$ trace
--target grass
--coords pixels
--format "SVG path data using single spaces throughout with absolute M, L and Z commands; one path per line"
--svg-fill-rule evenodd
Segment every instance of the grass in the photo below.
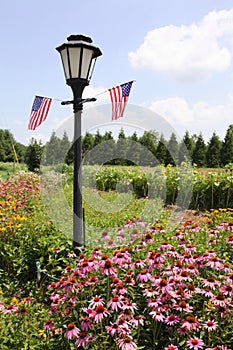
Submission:
M 25 164 L 24 163 L 6 162 L 0 162 L 0 179 L 5 180 L 9 179 L 9 178 L 17 172 L 21 170 L 27 170 L 27 168 Z

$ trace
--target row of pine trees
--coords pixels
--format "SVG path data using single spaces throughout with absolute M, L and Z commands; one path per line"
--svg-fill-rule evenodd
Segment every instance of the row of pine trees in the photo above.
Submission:
M 159 135 L 156 131 L 145 131 L 142 136 L 138 136 L 135 131 L 131 136 L 126 136 L 123 128 L 120 131 L 116 140 L 110 131 L 101 134 L 99 130 L 94 134 L 87 132 L 82 138 L 82 153 L 85 164 L 93 164 L 126 165 L 155 166 L 159 164 L 170 165 L 179 165 L 184 161 L 188 161 L 200 167 L 216 168 L 221 167 L 233 162 L 233 125 L 230 124 L 222 141 L 215 132 L 207 143 L 200 132 L 199 136 L 195 134 L 190 136 L 188 131 L 186 131 L 181 141 L 178 141 L 176 136 L 173 132 L 169 139 L 165 139 L 163 135 Z M 32 141 L 27 150 L 25 158 L 27 164 L 31 162 L 33 157 L 37 156 L 37 161 L 42 159 L 43 164 L 48 165 L 53 165 L 63 163 L 71 164 L 73 161 L 73 156 L 72 143 L 65 132 L 61 139 L 53 132 L 48 142 L 44 146 L 35 140 Z
M 178 165 L 185 161 L 191 162 L 199 167 L 218 168 L 233 162 L 233 123 L 227 130 L 224 139 L 220 140 L 219 136 L 214 132 L 211 138 L 206 142 L 201 133 L 198 135 L 191 135 L 186 131 L 181 141 L 178 141 L 176 136 L 173 132 L 168 139 L 153 130 L 144 132 L 140 137 L 135 131 L 131 136 L 126 136 L 123 129 L 120 130 L 117 138 L 114 138 L 110 130 L 102 135 L 99 130 L 94 134 L 87 132 L 82 138 L 82 152 L 85 164 L 100 164 L 104 163 L 114 165 L 129 165 L 136 164 L 142 166 L 154 166 L 160 164 L 169 165 L 167 164 Z M 13 136 L 9 130 L 0 130 L 0 161 L 5 162 L 15 161 L 24 162 L 28 165 L 29 170 L 39 169 L 41 161 L 46 165 L 55 165 L 61 163 L 71 164 L 73 161 L 73 153 L 72 144 L 65 131 L 61 139 L 53 132 L 48 142 L 44 145 L 33 138 L 28 146 L 23 145 L 15 141 Z

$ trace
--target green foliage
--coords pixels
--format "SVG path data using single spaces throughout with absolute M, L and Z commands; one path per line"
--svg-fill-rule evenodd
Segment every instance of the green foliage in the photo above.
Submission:
M 25 156 L 25 162 L 27 166 L 29 171 L 34 172 L 38 172 L 40 168 L 40 165 L 44 147 L 43 148 L 42 143 L 37 141 L 36 139 L 32 138 L 30 144 L 27 149 Z
M 221 164 L 224 166 L 228 164 L 233 162 L 233 124 L 231 124 L 228 129 L 225 136 L 222 146 L 221 153 Z
M 193 151 L 193 155 L 192 160 L 193 158 L 193 163 L 197 165 L 199 167 L 204 167 L 206 163 L 206 147 L 202 134 L 199 134 Z
M 220 156 L 221 148 L 222 144 L 219 138 L 214 132 L 207 146 L 206 159 L 206 164 L 208 168 L 216 168 L 220 167 L 221 162 L 220 160 Z
M 182 199 L 185 204 L 190 197 L 190 209 L 199 209 L 203 210 L 213 208 L 220 208 L 233 207 L 233 169 L 230 165 L 224 169 L 217 171 L 210 171 L 206 170 L 202 172 L 197 169 L 193 171 L 188 166 L 189 172 L 185 171 L 185 162 L 179 167 L 173 167 L 170 165 L 166 167 L 162 167 L 146 168 L 141 169 L 137 167 L 128 167 L 104 166 L 100 168 L 90 166 L 83 169 L 84 186 L 95 188 L 100 191 L 118 191 L 123 192 L 132 191 L 135 196 L 139 198 L 143 198 L 149 195 L 149 198 L 158 198 L 164 201 L 164 205 L 172 205 L 176 204 L 176 200 L 181 188 L 182 190 L 182 198 L 179 199 L 178 205 L 182 206 Z

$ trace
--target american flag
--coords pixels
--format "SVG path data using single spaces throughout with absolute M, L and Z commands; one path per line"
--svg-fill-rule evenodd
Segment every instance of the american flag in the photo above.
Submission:
M 35 96 L 34 102 L 32 108 L 29 122 L 28 127 L 29 130 L 34 130 L 43 122 L 44 122 L 47 116 L 51 105 L 52 99 L 50 98 L 38 96 Z
M 126 104 L 127 104 L 128 99 L 132 85 L 133 81 L 131 81 L 109 89 L 111 101 L 112 103 L 112 120 L 116 120 L 123 116 Z

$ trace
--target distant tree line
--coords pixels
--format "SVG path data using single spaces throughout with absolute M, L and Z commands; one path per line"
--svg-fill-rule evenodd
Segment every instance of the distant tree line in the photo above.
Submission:
M 126 165 L 138 164 L 141 166 L 155 166 L 159 164 L 169 165 L 178 165 L 185 161 L 189 161 L 199 167 L 218 168 L 233 162 L 233 124 L 228 127 L 223 141 L 214 133 L 207 143 L 201 133 L 198 135 L 191 135 L 186 131 L 181 141 L 178 141 L 175 133 L 170 134 L 169 139 L 165 139 L 163 134 L 160 135 L 154 130 L 144 132 L 142 136 L 138 136 L 135 131 L 131 136 L 126 136 L 123 129 L 120 130 L 117 139 L 114 139 L 111 130 L 102 135 L 98 129 L 95 134 L 86 132 L 82 139 L 82 154 L 86 164 L 93 164 Z M 65 131 L 61 139 L 53 132 L 48 142 L 44 145 L 33 138 L 28 147 L 20 144 L 15 141 L 11 133 L 7 130 L 0 130 L 0 161 L 15 161 L 14 147 L 19 160 L 26 163 L 29 170 L 34 171 L 40 167 L 41 160 L 46 165 L 54 165 L 62 163 L 71 164 L 73 161 L 73 153 L 72 144 Z
M 16 141 L 13 136 L 11 132 L 7 129 L 3 130 L 4 129 L 0 129 L 0 161 L 3 162 L 16 162 L 14 161 L 24 162 L 25 160 L 25 155 L 27 147 L 27 146 L 24 145 Z

